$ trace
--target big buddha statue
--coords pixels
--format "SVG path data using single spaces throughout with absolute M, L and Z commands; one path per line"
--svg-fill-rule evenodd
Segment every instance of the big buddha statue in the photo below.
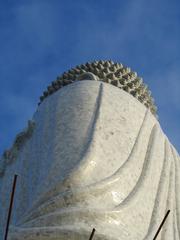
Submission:
M 170 209 L 170 213 L 157 238 L 159 240 L 180 240 L 180 157 L 163 132 L 158 121 L 155 103 L 148 88 L 137 74 L 121 64 L 110 61 L 94 61 L 74 68 L 66 72 L 55 80 L 47 89 L 40 98 L 39 105 L 33 117 L 29 122 L 26 129 L 17 135 L 11 148 L 5 151 L 0 161 L 0 236 L 4 235 L 9 205 L 12 182 L 14 174 L 18 174 L 18 179 L 15 194 L 11 222 L 8 236 L 8 240 L 82 240 L 88 239 L 93 228 L 96 229 L 94 240 L 152 240 L 166 212 Z

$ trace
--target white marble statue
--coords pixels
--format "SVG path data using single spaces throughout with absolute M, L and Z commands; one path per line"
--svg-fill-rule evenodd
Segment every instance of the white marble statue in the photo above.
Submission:
M 0 234 L 3 238 L 7 217 L 12 182 L 14 174 L 18 174 L 17 184 L 9 233 L 8 240 L 82 240 L 89 239 L 92 228 L 96 229 L 94 240 L 152 240 L 160 224 L 168 209 L 170 209 L 170 213 L 157 239 L 162 240 L 180 240 L 180 157 L 163 132 L 156 117 L 155 108 L 149 96 L 144 101 L 138 97 L 146 95 L 139 91 L 137 95 L 119 85 L 101 81 L 101 77 L 92 70 L 91 73 L 80 73 L 75 82 L 67 85 L 66 78 L 61 89 L 52 92 L 51 86 L 41 99 L 41 103 L 25 131 L 17 136 L 13 147 L 5 153 L 0 162 Z M 135 73 L 133 80 L 129 78 L 127 84 L 133 81 L 138 77 Z M 127 72 L 123 72 L 122 78 L 126 79 Z M 57 83 L 53 83 L 54 89 Z

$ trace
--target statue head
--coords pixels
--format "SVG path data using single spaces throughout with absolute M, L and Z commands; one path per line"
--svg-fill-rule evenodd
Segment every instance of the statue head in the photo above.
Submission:
M 84 80 L 97 80 L 109 83 L 119 88 L 124 90 L 132 95 L 136 98 L 148 108 L 149 108 L 152 114 L 156 115 L 157 108 L 154 103 L 154 99 L 151 97 L 151 93 L 148 89 L 147 85 L 143 83 L 142 77 L 138 77 L 136 72 L 131 71 L 131 69 L 122 65 L 121 63 L 115 63 L 112 61 L 105 61 L 99 60 L 101 61 L 96 61 L 76 66 L 76 67 L 69 70 L 59 77 L 57 77 L 57 80 L 52 82 L 52 83 L 43 94 L 40 98 L 40 103 L 48 96 L 52 94 L 62 87 L 75 81 Z
M 156 118 L 156 109 L 147 87 L 137 75 L 129 69 L 111 61 L 99 61 L 78 66 L 65 73 L 50 85 L 44 93 L 38 108 L 33 118 L 33 126 L 32 131 L 26 130 L 24 134 L 20 134 L 15 142 L 19 147 L 16 152 L 16 160 L 12 157 L 11 167 L 19 176 L 18 197 L 15 202 L 15 212 L 10 235 L 10 239 L 48 239 L 87 239 L 91 232 L 92 228 L 96 228 L 96 239 L 109 239 L 116 240 L 120 238 L 125 239 L 152 239 L 153 235 L 161 216 L 158 211 L 164 211 L 165 205 L 158 209 L 158 199 L 162 204 L 161 193 L 158 189 L 163 174 L 167 174 L 170 162 L 165 155 L 170 156 L 170 147 L 161 130 Z M 6 169 L 3 180 L 5 183 L 9 176 Z M 8 152 L 7 157 L 13 155 Z M 23 145 L 21 137 L 25 140 Z M 7 197 L 3 196 L 5 202 Z

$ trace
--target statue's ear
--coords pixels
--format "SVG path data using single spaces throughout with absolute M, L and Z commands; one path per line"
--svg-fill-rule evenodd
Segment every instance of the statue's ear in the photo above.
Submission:
M 87 73 L 83 73 L 77 76 L 76 80 L 93 80 L 98 81 L 99 80 L 98 76 L 97 76 L 94 74 L 90 72 L 85 72 Z

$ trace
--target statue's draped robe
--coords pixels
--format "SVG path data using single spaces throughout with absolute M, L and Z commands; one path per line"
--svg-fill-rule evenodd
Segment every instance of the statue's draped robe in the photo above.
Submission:
M 158 122 L 152 114 L 145 107 L 129 94 L 109 84 L 93 81 L 82 81 L 66 86 L 46 99 L 39 107 L 34 116 L 35 127 L 32 137 L 27 141 L 19 152 L 16 160 L 5 167 L 4 175 L 0 179 L 0 232 L 3 237 L 6 221 L 13 175 L 18 174 L 18 179 L 10 231 L 8 240 L 65 239 L 88 239 L 92 228 L 96 228 L 95 239 L 134 240 L 153 239 L 158 228 L 168 209 L 170 209 L 170 213 L 159 235 L 160 240 L 180 240 L 180 160 L 178 154 L 162 131 Z

